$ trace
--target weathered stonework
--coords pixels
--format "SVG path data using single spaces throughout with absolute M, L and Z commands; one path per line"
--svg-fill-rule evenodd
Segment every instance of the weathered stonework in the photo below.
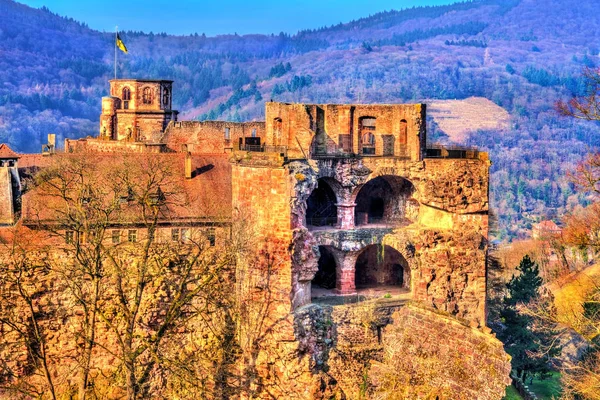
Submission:
M 425 105 L 333 105 L 266 103 L 266 121 L 248 123 L 177 121 L 177 113 L 171 109 L 171 81 L 116 80 L 111 82 L 111 97 L 103 99 L 99 138 L 65 142 L 67 152 L 110 153 L 156 153 L 149 156 L 169 160 L 188 205 L 169 214 L 171 221 L 162 221 L 158 234 L 167 241 L 175 229 L 210 229 L 212 234 L 225 235 L 229 227 L 245 225 L 247 234 L 255 245 L 252 252 L 239 253 L 234 282 L 239 309 L 237 333 L 241 364 L 249 368 L 248 398 L 331 399 L 370 397 L 384 386 L 377 380 L 396 359 L 387 359 L 388 350 L 398 341 L 423 340 L 395 350 L 399 358 L 409 359 L 432 344 L 444 344 L 433 353 L 434 361 L 453 360 L 461 367 L 432 377 L 446 399 L 472 398 L 475 388 L 457 378 L 454 372 L 479 369 L 491 373 L 490 386 L 476 398 L 499 399 L 504 393 L 509 363 L 497 339 L 485 332 L 486 266 L 489 200 L 489 161 L 486 154 L 469 149 L 456 154 L 426 147 Z M 0 167 L 0 223 L 13 224 L 20 199 L 14 199 L 14 176 L 7 167 Z M 45 166 L 49 158 L 65 156 L 53 153 L 45 159 L 36 154 L 22 157 L 28 171 Z M 28 201 L 22 223 L 34 225 Z M 103 154 L 99 162 L 108 164 L 121 158 Z M 106 347 L 114 339 L 106 336 Z M 481 384 L 480 374 L 473 381 Z

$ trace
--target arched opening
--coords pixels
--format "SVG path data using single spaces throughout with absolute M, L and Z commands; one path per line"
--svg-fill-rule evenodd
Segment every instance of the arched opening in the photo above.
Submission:
M 320 257 L 318 263 L 318 270 L 312 281 L 312 291 L 321 289 L 326 290 L 331 290 L 336 288 L 336 269 L 337 265 L 335 257 L 327 247 L 323 246 L 319 246 Z
M 373 288 L 381 288 L 385 289 L 398 288 L 404 288 L 406 289 L 410 287 L 410 270 L 407 261 L 398 251 L 391 247 L 386 245 L 371 245 L 366 247 L 364 251 L 357 257 L 355 272 L 355 283 L 357 290 Z
M 414 186 L 408 180 L 395 176 L 380 176 L 369 181 L 361 188 L 356 197 L 355 218 L 355 225 L 357 226 L 373 224 L 396 225 L 407 223 L 415 220 L 418 213 L 418 202 L 412 198 L 414 191 Z
M 169 107 L 170 103 L 170 92 L 169 88 L 165 88 L 167 87 L 163 88 L 163 104 L 165 107 Z
M 142 97 L 143 104 L 152 104 L 153 100 L 153 93 L 152 88 L 148 87 L 146 87 L 145 89 L 144 87 L 142 94 L 143 94 Z
M 126 87 L 123 88 L 122 92 L 123 108 L 125 109 L 129 109 L 129 102 L 131 99 L 131 93 L 130 88 L 126 86 Z
M 361 140 L 361 154 L 366 155 L 375 155 L 376 153 L 375 133 L 376 129 L 376 117 L 361 117 L 359 120 L 359 136 Z
M 316 227 L 327 226 L 334 226 L 337 222 L 337 214 L 336 197 L 335 193 L 329 184 L 322 178 L 318 180 L 318 185 L 316 189 L 314 189 L 307 201 L 306 220 L 306 226 Z
M 408 155 L 408 125 L 406 120 L 402 119 L 400 122 L 400 128 L 398 141 L 399 143 L 398 147 L 399 153 L 398 155 L 402 157 L 407 157 Z
M 404 145 L 408 144 L 407 143 L 407 128 L 408 130 L 407 121 L 403 118 L 400 122 L 399 140 L 399 144 Z
M 282 119 L 280 118 L 275 118 L 273 121 L 273 145 L 275 146 L 279 146 L 281 145 L 282 125 Z

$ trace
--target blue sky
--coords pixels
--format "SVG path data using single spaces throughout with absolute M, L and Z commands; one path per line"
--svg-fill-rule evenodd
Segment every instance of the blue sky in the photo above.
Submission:
M 255 1 L 249 0 L 213 0 L 209 1 L 179 0 L 17 0 L 34 7 L 46 6 L 52 11 L 87 23 L 92 29 L 113 31 L 116 24 L 120 30 L 138 30 L 169 33 L 174 34 L 205 33 L 210 36 L 235 32 L 239 34 L 256 33 L 277 33 L 282 32 L 294 33 L 301 29 L 313 28 L 345 22 L 389 9 L 397 9 L 415 6 L 449 4 L 457 0 L 268 0 Z

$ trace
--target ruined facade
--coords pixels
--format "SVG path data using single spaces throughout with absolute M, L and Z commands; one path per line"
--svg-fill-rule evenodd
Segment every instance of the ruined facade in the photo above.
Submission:
M 164 223 L 165 229 L 200 227 L 218 221 L 220 229 L 240 219 L 249 222 L 259 242 L 263 243 L 261 264 L 269 264 L 270 282 L 268 313 L 260 341 L 241 348 L 253 356 L 259 379 L 256 384 L 256 397 L 262 398 L 261 389 L 267 388 L 271 396 L 291 398 L 358 398 L 362 389 L 366 396 L 374 390 L 376 381 L 363 386 L 364 371 L 383 361 L 386 346 L 392 342 L 400 325 L 410 322 L 423 336 L 429 334 L 440 340 L 459 332 L 462 347 L 484 343 L 464 356 L 468 359 L 487 360 L 494 370 L 489 393 L 480 398 L 502 398 L 511 365 L 500 344 L 485 327 L 486 305 L 486 265 L 489 203 L 489 162 L 487 154 L 473 149 L 457 149 L 426 146 L 426 105 L 332 105 L 267 103 L 265 121 L 244 123 L 177 121 L 177 112 L 171 109 L 172 81 L 112 80 L 109 97 L 104 98 L 98 138 L 65 141 L 65 154 L 83 151 L 102 155 L 107 160 L 119 160 L 119 153 L 155 153 L 172 161 L 187 196 L 194 200 Z M 27 193 L 22 201 L 4 180 L 0 180 L 3 190 L 1 216 L 10 224 L 20 217 L 25 225 L 33 223 Z M 239 298 L 266 302 L 264 288 L 249 283 L 260 279 L 257 265 L 241 261 L 235 276 Z M 201 193 L 216 193 L 221 212 L 209 215 L 196 198 Z M 21 155 L 26 168 L 43 167 L 44 159 L 36 155 Z M 471 398 L 472 392 L 462 392 L 457 381 L 453 398 Z M 23 203 L 23 213 L 15 213 L 14 206 Z M 49 153 L 45 158 L 64 156 Z M 443 335 L 437 330 L 444 325 Z

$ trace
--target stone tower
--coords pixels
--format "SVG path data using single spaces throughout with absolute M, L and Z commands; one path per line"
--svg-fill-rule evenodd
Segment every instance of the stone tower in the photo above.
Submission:
M 172 85 L 173 81 L 169 80 L 116 79 L 110 81 L 110 96 L 102 98 L 102 112 L 100 120 L 100 132 L 99 139 L 134 142 L 158 142 L 169 122 L 176 121 L 178 112 L 172 109 Z
M 16 153 L 6 144 L 0 144 L 0 226 L 11 226 L 16 222 L 20 209 L 20 193 L 21 187 L 18 169 L 18 159 L 21 157 Z

